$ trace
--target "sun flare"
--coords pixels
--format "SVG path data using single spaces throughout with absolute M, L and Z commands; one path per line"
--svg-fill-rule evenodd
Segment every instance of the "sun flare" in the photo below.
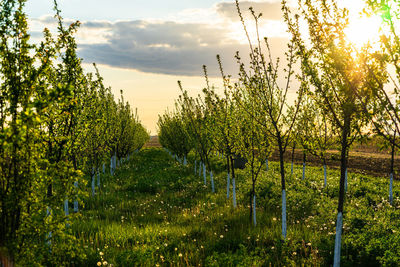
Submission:
M 345 31 L 346 36 L 348 40 L 358 48 L 361 48 L 369 42 L 372 46 L 379 41 L 380 30 L 381 20 L 378 16 L 371 16 L 369 17 L 355 17 L 349 19 L 349 24 Z
M 362 12 L 366 5 L 363 0 L 354 0 L 350 1 L 341 1 L 342 7 L 348 9 L 349 13 L 349 23 L 345 31 L 346 36 L 349 41 L 359 49 L 369 43 L 374 47 L 379 42 L 380 30 L 382 23 L 382 19 L 377 15 L 372 15 L 368 16 Z

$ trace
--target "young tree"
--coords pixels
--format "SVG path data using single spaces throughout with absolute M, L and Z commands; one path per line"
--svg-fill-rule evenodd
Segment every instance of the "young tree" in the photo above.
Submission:
M 341 162 L 340 166 L 341 171 L 336 232 L 334 266 L 340 266 L 340 253 L 345 191 L 345 181 L 348 159 L 348 151 L 354 139 L 362 133 L 362 128 L 368 123 L 367 118 L 363 115 L 361 102 L 366 99 L 371 102 L 375 101 L 366 85 L 371 81 L 370 76 L 360 64 L 366 61 L 372 69 L 379 71 L 379 67 L 370 55 L 368 50 L 358 51 L 347 41 L 344 30 L 348 22 L 346 9 L 339 9 L 335 1 L 313 1 L 305 0 L 298 3 L 301 16 L 307 23 L 309 36 L 307 46 L 304 40 L 303 34 L 299 29 L 299 15 L 292 17 L 285 1 L 283 2 L 284 16 L 294 40 L 301 59 L 301 67 L 306 76 L 304 80 L 314 92 L 318 106 L 328 115 L 332 124 L 339 129 L 341 141 Z
M 265 159 L 269 156 L 271 149 L 270 141 L 263 128 L 259 126 L 256 122 L 261 122 L 265 125 L 267 124 L 265 115 L 262 110 L 255 106 L 254 97 L 248 94 L 252 89 L 238 87 L 236 93 L 235 99 L 240 99 L 241 107 L 237 109 L 237 113 L 243 115 L 239 116 L 236 116 L 236 128 L 234 131 L 237 142 L 234 147 L 234 152 L 247 160 L 246 166 L 250 173 L 252 184 L 249 201 L 250 213 L 250 221 L 253 216 L 253 224 L 256 225 L 256 182 L 262 167 L 264 166 Z
M 327 187 L 327 151 L 335 146 L 338 142 L 337 135 L 337 131 L 329 120 L 327 115 L 323 113 L 323 110 L 316 105 L 312 92 L 308 92 L 304 97 L 299 114 L 299 119 L 296 125 L 296 132 L 298 135 L 303 148 L 306 152 L 318 158 L 322 161 L 324 170 L 324 187 Z M 303 165 L 305 168 L 305 157 Z M 304 175 L 304 169 L 303 171 L 303 177 Z
M 186 128 L 185 122 L 182 118 L 182 114 L 177 110 L 173 113 L 169 112 L 165 112 L 161 117 L 159 114 L 158 124 L 157 122 L 158 130 L 158 134 L 159 140 L 161 145 L 169 150 L 175 154 L 180 158 L 186 159 L 188 154 L 192 150 L 192 145 L 190 142 L 189 136 L 186 131 L 187 127 Z
M 373 0 L 366 1 L 369 8 L 367 12 L 373 15 L 377 14 L 381 16 L 383 22 L 380 42 L 382 50 L 377 53 L 377 57 L 382 65 L 394 70 L 394 73 L 388 71 L 378 74 L 365 62 L 364 67 L 371 77 L 373 81 L 367 85 L 377 99 L 377 103 L 374 103 L 371 109 L 371 103 L 365 100 L 363 103 L 365 116 L 366 114 L 372 123 L 374 132 L 382 137 L 391 148 L 391 159 L 389 175 L 390 176 L 389 195 L 389 200 L 392 205 L 393 198 L 394 155 L 396 148 L 400 148 L 400 143 L 396 137 L 397 134 L 400 133 L 400 74 L 400 33 L 399 28 L 400 4 L 392 0 L 379 1 Z M 370 109 L 374 110 L 371 113 Z
M 237 0 L 236 1 L 237 10 L 250 46 L 250 71 L 247 71 L 238 53 L 236 57 L 240 66 L 239 81 L 236 88 L 243 88 L 253 104 L 255 109 L 262 114 L 258 117 L 253 117 L 255 122 L 273 142 L 277 147 L 279 154 L 280 172 L 282 196 L 282 236 L 285 240 L 287 234 L 286 213 L 286 186 L 285 171 L 284 154 L 293 134 L 293 126 L 296 120 L 303 93 L 302 86 L 300 86 L 297 99 L 293 105 L 289 105 L 288 94 L 290 88 L 294 77 L 293 65 L 294 66 L 296 57 L 293 43 L 288 43 L 288 51 L 286 54 L 287 67 L 281 72 L 279 66 L 279 58 L 275 63 L 272 59 L 269 43 L 267 38 L 264 39 L 266 52 L 264 53 L 264 47 L 262 46 L 258 31 L 258 21 L 261 15 L 256 15 L 252 8 L 250 9 L 256 24 L 257 39 L 254 46 L 251 40 Z M 283 74 L 285 82 L 282 87 L 278 79 L 279 74 Z M 248 115 L 252 116 L 248 109 L 243 109 Z M 244 107 L 239 98 L 238 100 L 241 106 Z M 257 118 L 267 118 L 262 120 Z
M 233 206 L 236 207 L 236 183 L 234 163 L 234 148 L 237 144 L 237 141 L 235 131 L 238 127 L 237 126 L 238 121 L 236 118 L 238 106 L 233 95 L 233 87 L 230 80 L 231 76 L 226 76 L 223 70 L 221 59 L 219 55 L 217 55 L 217 59 L 223 81 L 224 93 L 222 97 L 216 94 L 214 90 L 206 90 L 207 97 L 211 103 L 213 116 L 215 120 L 214 142 L 217 150 L 222 151 L 226 158 L 227 176 L 227 197 L 229 200 L 230 182 L 232 178 L 232 196 Z
M 187 92 L 183 88 L 179 80 L 178 84 L 182 92 L 177 101 L 178 106 L 179 106 L 182 113 L 182 117 L 187 123 L 187 132 L 190 137 L 195 149 L 199 155 L 201 160 L 201 164 L 203 168 L 204 183 L 206 186 L 206 175 L 207 177 L 206 169 L 211 170 L 211 167 L 209 157 L 210 154 L 213 149 L 213 125 L 212 120 L 211 113 L 207 106 L 203 102 L 200 97 L 195 99 L 189 96 Z

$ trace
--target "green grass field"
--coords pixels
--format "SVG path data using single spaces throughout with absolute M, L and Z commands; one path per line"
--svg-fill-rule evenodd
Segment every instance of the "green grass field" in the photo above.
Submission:
M 306 180 L 301 180 L 302 168 L 296 165 L 294 175 L 290 178 L 290 164 L 287 164 L 287 175 L 288 238 L 284 243 L 281 239 L 281 195 L 278 165 L 272 161 L 268 172 L 262 172 L 257 185 L 257 227 L 253 226 L 249 216 L 249 200 L 250 182 L 245 170 L 237 170 L 237 189 L 238 207 L 234 210 L 231 199 L 226 198 L 226 176 L 223 159 L 213 158 L 216 194 L 212 193 L 209 179 L 207 188 L 203 184 L 203 178 L 195 175 L 192 163 L 185 167 L 170 158 L 168 154 L 159 148 L 143 149 L 120 168 L 114 177 L 104 175 L 101 192 L 87 201 L 79 223 L 72 226 L 80 244 L 87 253 L 86 261 L 79 264 L 85 266 L 95 266 L 100 262 L 115 266 L 324 266 L 332 265 L 335 233 L 336 210 L 338 194 L 339 171 L 328 169 L 328 187 L 323 189 L 323 168 L 307 167 Z M 388 179 L 349 173 L 349 183 L 345 202 L 344 225 L 342 244 L 342 266 L 398 266 L 400 259 L 400 197 L 399 183 L 394 183 L 394 207 L 388 204 Z

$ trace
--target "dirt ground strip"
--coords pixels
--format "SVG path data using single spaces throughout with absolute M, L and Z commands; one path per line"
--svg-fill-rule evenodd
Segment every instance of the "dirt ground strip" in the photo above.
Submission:
M 382 177 L 389 176 L 390 166 L 390 155 L 383 153 L 372 153 L 360 151 L 352 151 L 349 155 L 349 160 L 348 167 L 349 171 L 358 173 L 367 174 L 378 176 Z M 327 165 L 332 168 L 339 168 L 340 164 L 340 156 L 339 151 L 329 151 L 327 155 Z M 318 158 L 307 153 L 307 164 L 314 166 L 322 166 L 322 161 Z M 395 174 L 399 173 L 400 167 L 400 157 L 396 155 L 394 166 L 395 172 L 394 178 L 399 180 L 400 176 Z M 300 164 L 303 162 L 303 153 L 301 149 L 295 149 L 295 163 Z M 285 161 L 291 161 L 291 150 L 285 153 Z M 271 160 L 278 160 L 279 155 L 276 151 L 272 156 Z
M 385 176 L 389 176 L 390 164 L 390 154 L 382 152 L 372 152 L 367 148 L 359 148 L 352 151 L 349 156 L 349 171 L 383 177 Z M 332 168 L 339 168 L 340 164 L 340 155 L 338 151 L 329 151 L 327 157 L 327 165 Z M 307 156 L 307 164 L 314 166 L 322 166 L 322 161 L 316 157 L 309 154 Z M 143 147 L 161 147 L 157 136 L 151 136 L 149 142 Z M 295 149 L 295 163 L 302 164 L 303 160 L 303 153 L 301 149 Z M 400 156 L 395 156 L 395 179 L 400 179 L 400 175 L 396 175 L 400 170 Z M 290 162 L 291 160 L 291 149 L 289 148 L 285 155 L 285 161 Z M 271 160 L 278 161 L 278 155 L 277 151 L 272 155 Z
M 161 147 L 161 145 L 158 140 L 158 136 L 151 136 L 149 141 L 143 146 L 146 147 Z

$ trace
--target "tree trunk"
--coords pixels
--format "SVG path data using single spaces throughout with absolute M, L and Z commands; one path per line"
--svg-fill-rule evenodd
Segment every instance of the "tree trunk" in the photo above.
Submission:
M 327 170 L 326 159 L 324 156 L 323 160 L 324 170 L 324 188 L 326 188 L 327 184 Z
M 279 150 L 280 166 L 281 179 L 282 199 L 282 235 L 283 239 L 286 239 L 287 230 L 286 217 L 286 194 L 285 179 L 284 160 L 284 153 L 283 146 L 281 138 L 278 138 L 278 146 Z
M 390 174 L 390 178 L 389 195 L 389 200 L 391 206 L 393 203 L 393 185 L 394 167 L 394 160 L 396 136 L 396 129 L 393 136 L 391 151 L 391 157 Z
M 229 199 L 229 195 L 230 181 L 230 166 L 229 159 L 227 156 L 227 199 Z
M 294 142 L 292 149 L 291 164 L 291 175 L 293 175 L 293 171 L 294 159 L 295 152 L 296 142 Z
M 233 204 L 233 205 L 235 209 L 237 205 L 236 200 L 236 184 L 235 179 L 234 164 L 232 156 L 230 156 L 230 163 L 232 179 L 232 188 Z
M 302 178 L 304 181 L 305 177 L 306 162 L 306 152 L 307 151 L 303 150 L 303 171 Z
M 345 192 L 345 183 L 347 168 L 348 158 L 348 137 L 350 133 L 350 127 L 351 121 L 349 115 L 346 115 L 344 121 L 344 126 L 342 130 L 341 151 L 341 170 L 340 185 L 339 194 L 338 211 L 336 229 L 335 247 L 334 256 L 334 262 L 333 267 L 340 267 L 341 240 L 343 219 L 343 211 Z
M 252 196 L 250 202 L 253 204 L 251 205 L 250 205 L 253 217 L 253 225 L 256 226 L 256 203 L 255 186 L 255 180 L 253 180 L 252 190 L 252 194 L 251 194 Z

